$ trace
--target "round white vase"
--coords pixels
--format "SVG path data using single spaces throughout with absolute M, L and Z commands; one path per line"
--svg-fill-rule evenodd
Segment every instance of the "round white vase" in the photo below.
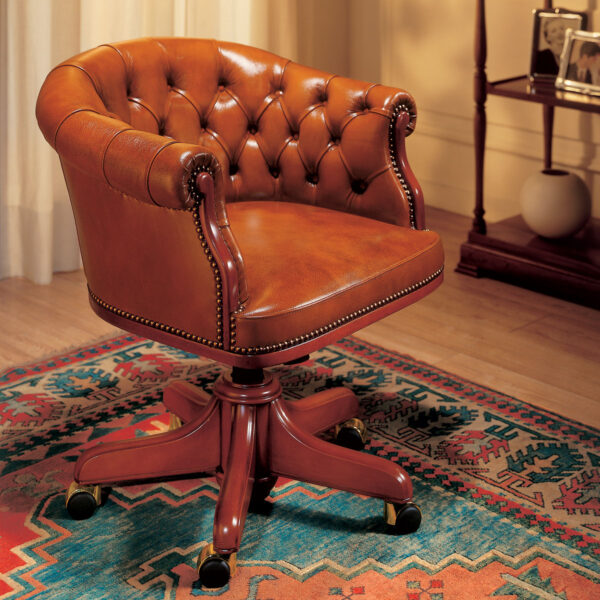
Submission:
M 572 235 L 579 231 L 587 222 L 591 213 L 591 197 L 585 182 L 575 174 L 560 169 L 545 169 L 529 177 L 523 186 L 520 197 L 521 203 L 522 217 L 531 230 L 543 237 L 556 239 Z

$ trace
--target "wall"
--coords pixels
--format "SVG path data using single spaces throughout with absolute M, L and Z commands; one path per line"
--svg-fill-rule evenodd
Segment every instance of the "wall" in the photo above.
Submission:
M 419 113 L 417 131 L 409 141 L 409 159 L 423 186 L 427 204 L 470 215 L 474 201 L 473 135 L 474 0 L 377 0 L 364 3 L 353 0 L 351 24 L 351 72 L 354 76 L 406 88 L 416 97 Z M 486 217 L 492 222 L 519 212 L 518 193 L 525 179 L 533 172 L 543 167 L 542 105 L 492 96 L 487 103 L 488 126 L 485 171 L 485 195 Z M 525 73 L 529 65 L 532 31 L 532 10 L 543 5 L 541 0 L 487 0 L 488 44 L 488 79 L 493 80 Z M 592 191 L 594 215 L 600 216 L 600 120 L 599 116 L 558 108 L 555 113 L 554 165 L 572 170 L 582 176 Z M 589 29 L 600 30 L 600 11 L 597 0 L 567 0 L 554 3 L 574 10 L 587 11 L 590 19 Z

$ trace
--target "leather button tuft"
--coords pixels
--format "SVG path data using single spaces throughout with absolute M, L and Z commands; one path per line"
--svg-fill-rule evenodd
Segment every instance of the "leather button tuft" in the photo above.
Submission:
M 351 187 L 354 193 L 359 195 L 364 193 L 368 187 L 368 183 L 366 181 L 362 180 L 355 180 L 351 182 Z
M 280 170 L 276 167 L 271 167 L 270 166 L 269 171 L 272 177 L 276 179 L 278 178 L 280 174 Z
M 253 135 L 257 133 L 258 129 L 256 124 L 252 123 L 251 122 L 248 126 L 248 132 Z
M 223 78 L 219 78 L 218 82 L 217 83 L 219 87 L 219 89 L 222 89 L 228 85 L 228 84 L 227 80 Z
M 237 164 L 231 163 L 229 167 L 229 174 L 232 176 L 238 173 L 239 169 L 239 167 Z
M 308 173 L 306 177 L 306 181 L 311 184 L 316 185 L 318 182 L 318 177 L 316 173 Z
M 335 145 L 338 145 L 340 142 L 340 137 L 336 136 L 333 136 L 331 139 L 331 143 Z

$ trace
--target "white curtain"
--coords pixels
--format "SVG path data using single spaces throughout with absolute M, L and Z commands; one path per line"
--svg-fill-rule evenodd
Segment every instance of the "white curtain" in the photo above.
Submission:
M 0 278 L 23 275 L 37 283 L 49 283 L 53 272 L 78 269 L 81 264 L 74 225 L 66 189 L 56 154 L 44 140 L 35 120 L 35 103 L 39 89 L 47 73 L 59 62 L 79 52 L 105 42 L 145 36 L 177 36 L 208 37 L 255 45 L 298 60 L 298 0 L 0 0 Z M 303 3 L 318 7 L 316 0 Z

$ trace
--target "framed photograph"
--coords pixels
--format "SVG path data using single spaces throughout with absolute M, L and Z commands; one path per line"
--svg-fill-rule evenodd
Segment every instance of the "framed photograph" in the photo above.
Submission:
M 569 29 L 566 33 L 565 47 L 561 56 L 561 62 L 558 76 L 556 80 L 556 87 L 561 89 L 596 95 L 600 95 L 600 33 L 583 31 L 576 31 Z
M 544 82 L 553 83 L 559 72 L 561 54 L 563 50 L 567 29 L 582 30 L 587 27 L 587 16 L 583 13 L 573 12 L 565 9 L 557 8 L 555 9 L 540 9 L 534 10 L 534 21 L 532 51 L 529 77 L 532 82 Z

